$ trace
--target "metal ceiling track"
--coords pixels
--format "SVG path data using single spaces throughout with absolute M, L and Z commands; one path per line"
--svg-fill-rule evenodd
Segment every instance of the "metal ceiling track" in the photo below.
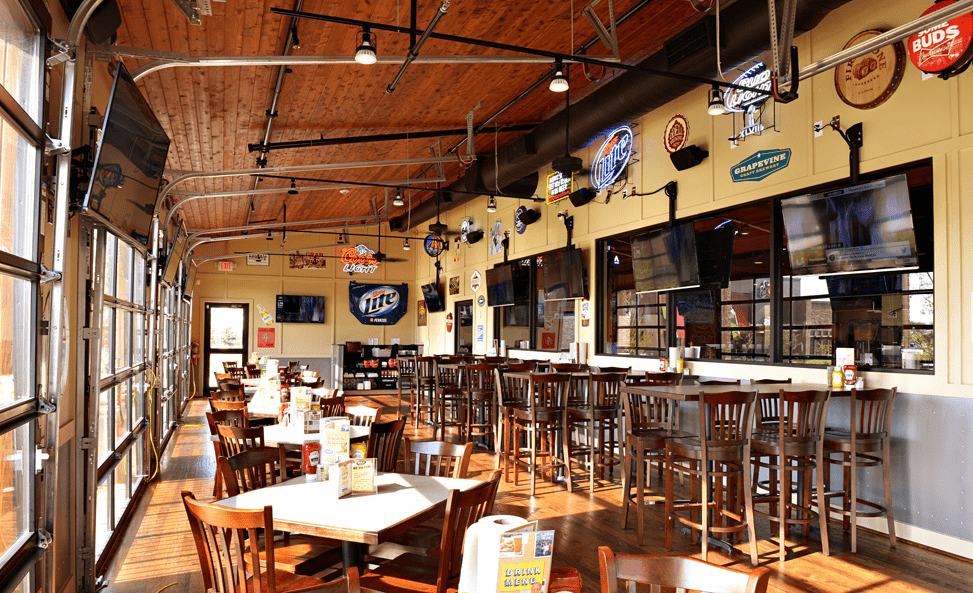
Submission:
M 341 145 L 388 141 L 430 138 L 437 138 L 443 136 L 453 136 L 468 135 L 470 129 L 464 128 L 462 129 L 451 129 L 401 133 L 379 134 L 356 136 L 352 137 L 322 138 L 308 140 L 281 142 L 272 142 L 264 144 L 248 144 L 248 152 L 263 152 L 277 150 Z M 537 124 L 516 124 L 512 125 L 474 129 L 474 134 L 485 133 L 510 132 L 528 131 L 534 128 Z
M 446 181 L 446 177 L 427 178 L 413 178 L 402 180 L 391 180 L 383 183 L 375 182 L 346 182 L 328 183 L 324 185 L 308 186 L 301 186 L 297 189 L 302 192 L 313 191 L 348 189 L 364 186 L 372 187 L 377 186 L 385 186 L 396 187 L 401 186 L 410 187 L 414 184 L 441 183 Z M 254 190 L 245 190 L 202 193 L 194 191 L 172 191 L 169 195 L 175 198 L 180 198 L 188 196 L 209 197 L 236 197 L 254 194 L 259 195 L 291 192 L 291 187 L 281 187 L 279 188 L 266 188 Z

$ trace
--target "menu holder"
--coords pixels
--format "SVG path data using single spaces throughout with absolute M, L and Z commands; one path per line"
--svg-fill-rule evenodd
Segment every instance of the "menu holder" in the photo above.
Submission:
M 329 482 L 333 482 L 337 498 L 342 498 L 353 493 L 352 471 L 351 466 L 353 460 L 346 460 L 332 465 L 329 471 Z
M 329 465 L 350 459 L 350 419 L 344 416 L 339 417 L 327 417 L 320 420 L 321 463 L 325 465 Z
M 847 365 L 855 365 L 855 348 L 835 348 L 835 363 L 837 367 L 842 368 Z
M 377 475 L 377 464 L 375 458 L 365 458 L 361 459 L 349 459 L 351 479 L 351 491 L 356 494 L 373 494 L 377 493 L 376 475 Z
M 309 410 L 301 412 L 303 432 L 305 434 L 319 434 L 320 430 L 321 415 L 320 410 Z
M 536 531 L 536 521 L 523 526 L 515 528 L 500 535 L 497 593 L 546 593 L 550 578 L 554 534 L 554 530 Z

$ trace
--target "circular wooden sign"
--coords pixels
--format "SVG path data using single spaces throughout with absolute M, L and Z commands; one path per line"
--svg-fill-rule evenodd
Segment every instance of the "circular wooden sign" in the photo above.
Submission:
M 965 13 L 908 37 L 910 59 L 922 71 L 935 74 L 955 72 L 969 61 L 973 52 L 973 15 Z M 941 0 L 926 10 L 922 16 L 935 12 L 954 4 L 953 0 Z
M 905 49 L 901 41 L 878 49 L 858 58 L 841 64 L 835 68 L 835 87 L 839 96 L 846 104 L 859 109 L 872 109 L 882 104 L 895 92 L 901 81 L 905 65 Z M 854 36 L 842 49 L 846 49 L 867 41 L 883 32 L 878 30 L 866 30 Z

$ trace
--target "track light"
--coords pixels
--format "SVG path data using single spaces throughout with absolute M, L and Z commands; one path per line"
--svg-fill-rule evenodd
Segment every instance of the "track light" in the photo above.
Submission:
M 360 44 L 358 45 L 355 57 L 355 61 L 364 65 L 370 65 L 376 63 L 377 59 L 377 47 L 375 35 L 371 33 L 369 27 L 364 27 L 359 34 L 361 38 Z
M 272 230 L 268 229 L 268 235 L 266 238 L 268 241 L 273 240 Z
M 402 197 L 401 192 L 397 192 L 392 201 L 392 205 L 394 206 L 398 206 L 399 207 L 404 206 L 404 201 Z
M 708 113 L 713 116 L 721 115 L 726 113 L 726 108 L 721 90 L 718 86 L 714 85 L 712 89 L 709 92 Z
M 404 241 L 402 249 L 405 251 L 409 251 L 411 248 L 410 246 L 408 237 L 404 239 Z
M 288 190 L 288 194 L 294 195 L 298 194 L 298 191 L 296 187 L 295 181 L 292 178 L 290 189 Z
M 497 209 L 496 201 L 494 196 L 490 196 L 486 209 L 488 213 L 496 213 Z
M 563 65 L 560 59 L 557 59 L 555 65 L 555 72 L 551 79 L 549 89 L 554 92 L 566 92 L 569 88 L 569 83 L 567 78 L 564 73 Z
M 297 27 L 295 23 L 291 30 L 292 36 L 292 49 L 300 49 L 300 43 L 298 37 Z

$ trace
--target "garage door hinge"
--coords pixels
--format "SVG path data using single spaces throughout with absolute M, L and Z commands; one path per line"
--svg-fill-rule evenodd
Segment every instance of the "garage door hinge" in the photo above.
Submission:
M 50 533 L 42 528 L 37 531 L 38 541 L 38 546 L 43 549 L 48 549 L 52 542 L 52 538 Z
M 94 448 L 95 444 L 95 439 L 90 437 L 80 438 L 80 448 L 83 450 L 89 450 Z
M 85 340 L 91 340 L 99 337 L 100 333 L 100 327 L 86 327 L 81 330 L 81 338 Z

